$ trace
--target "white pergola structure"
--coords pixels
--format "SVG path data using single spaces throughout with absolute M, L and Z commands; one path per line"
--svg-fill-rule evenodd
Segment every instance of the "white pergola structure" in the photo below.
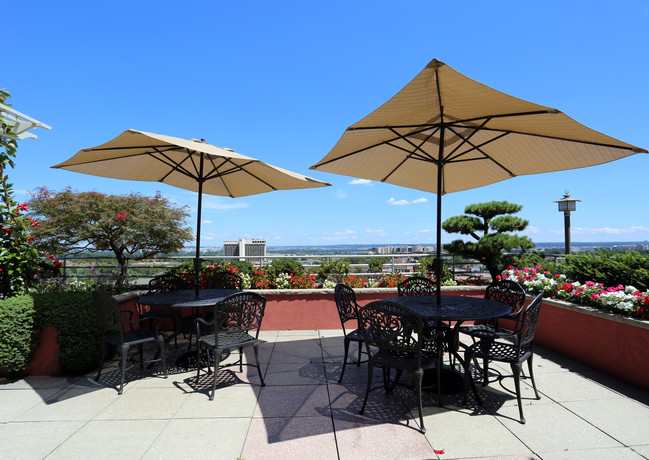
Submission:
M 0 103 L 0 116 L 11 127 L 12 135 L 8 134 L 0 129 L 0 137 L 5 138 L 9 138 L 21 140 L 27 138 L 37 138 L 37 136 L 28 131 L 37 128 L 51 129 L 51 127 L 10 107 Z

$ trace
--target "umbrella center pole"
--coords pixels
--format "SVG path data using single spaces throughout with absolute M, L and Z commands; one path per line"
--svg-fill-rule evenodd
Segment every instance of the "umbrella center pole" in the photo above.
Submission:
M 199 299 L 200 283 L 200 275 L 201 267 L 200 248 L 201 226 L 202 196 L 203 182 L 204 180 L 203 175 L 204 159 L 202 153 L 200 156 L 198 186 L 198 193 L 196 237 L 196 251 L 194 263 L 195 277 L 195 298 Z
M 442 210 L 442 193 L 444 166 L 444 160 L 443 156 L 445 128 L 443 122 L 440 127 L 440 132 L 439 153 L 437 165 L 437 209 L 436 228 L 436 257 L 434 262 L 436 289 L 437 290 L 436 301 L 437 305 L 441 305 L 441 281 L 443 270 L 443 263 L 441 253 Z

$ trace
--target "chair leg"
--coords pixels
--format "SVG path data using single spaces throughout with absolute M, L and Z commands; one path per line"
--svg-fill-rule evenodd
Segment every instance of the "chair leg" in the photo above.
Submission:
M 166 362 L 165 352 L 164 337 L 159 335 L 158 342 L 160 349 L 160 354 L 161 360 L 164 376 L 166 379 L 168 376 L 168 374 Z
M 243 356 L 243 347 L 239 347 L 239 365 L 240 373 L 243 372 L 243 362 L 242 364 Z
M 420 429 L 421 433 L 425 434 L 426 430 L 424 426 L 423 413 L 422 395 L 422 391 L 423 369 L 418 369 L 414 372 L 415 378 L 416 389 L 417 395 L 418 406 L 420 421 Z
M 214 373 L 211 392 L 209 398 L 210 402 L 214 399 L 217 380 L 220 363 L 221 356 L 221 352 L 217 349 L 215 350 L 214 351 Z
M 263 378 L 259 361 L 259 349 L 258 344 L 254 344 L 253 347 L 256 363 L 256 365 L 260 379 L 262 388 L 264 385 L 265 387 L 265 383 Z
M 437 391 L 439 408 L 443 406 L 443 402 L 441 394 L 441 388 L 442 384 L 441 377 L 441 371 L 443 364 L 443 348 L 440 343 L 438 353 L 438 357 L 436 367 Z
M 486 357 L 483 360 L 483 367 L 482 365 L 483 371 L 483 375 L 482 386 L 484 387 L 488 386 L 489 382 L 488 374 L 489 372 L 489 361 Z
M 371 360 L 368 364 L 368 380 L 366 390 L 362 407 L 359 413 L 361 415 L 363 415 L 365 410 L 368 398 L 369 392 L 370 392 L 373 373 L 373 368 L 374 366 L 372 361 Z
M 532 384 L 535 394 L 537 400 L 541 399 L 539 394 L 538 393 L 537 388 L 535 382 L 533 370 L 533 354 L 531 354 L 527 361 L 528 361 L 528 369 L 530 376 L 529 376 L 531 380 Z
M 526 421 L 523 415 L 522 399 L 521 396 L 520 382 L 521 364 L 519 363 L 512 363 L 511 367 L 514 379 L 518 405 L 519 409 L 520 423 L 525 425 Z
M 200 373 L 201 367 L 201 348 L 200 341 L 197 341 L 197 346 L 196 363 L 197 369 L 196 380 L 196 384 L 198 384 L 199 380 Z M 208 365 L 209 367 L 209 362 Z
M 349 347 L 349 343 L 350 343 L 349 339 L 345 338 L 344 341 L 344 355 L 343 366 L 341 372 L 340 379 L 339 377 L 338 384 L 340 384 L 341 383 L 343 378 L 346 366 L 348 354 Z
M 357 342 L 358 348 L 358 354 L 357 367 L 360 367 L 362 358 L 362 354 L 363 342 Z
M 118 391 L 118 395 L 121 395 L 123 393 L 123 389 L 125 381 L 125 375 L 127 362 L 128 348 L 129 347 L 123 346 L 122 345 L 121 352 L 121 380 L 120 387 Z

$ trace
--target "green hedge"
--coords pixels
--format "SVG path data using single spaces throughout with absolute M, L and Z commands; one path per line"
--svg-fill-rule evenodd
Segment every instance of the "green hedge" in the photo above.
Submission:
M 640 291 L 649 291 L 649 256 L 635 251 L 616 253 L 606 250 L 600 250 L 595 252 L 587 252 L 571 255 L 566 258 L 565 273 L 568 278 L 583 283 L 590 281 L 602 283 L 606 286 L 629 285 L 636 287 Z
M 33 299 L 29 296 L 18 296 L 7 299 L 0 299 L 0 368 L 10 374 L 26 368 L 38 343 L 39 330 L 34 327 L 35 319 L 35 312 Z
M 70 373 L 80 373 L 89 371 L 96 367 L 101 357 L 101 339 L 91 292 L 74 292 L 57 291 L 49 293 L 32 294 L 37 315 L 37 326 L 40 331 L 50 326 L 57 331 L 57 341 L 60 345 L 60 350 L 57 355 L 63 372 Z

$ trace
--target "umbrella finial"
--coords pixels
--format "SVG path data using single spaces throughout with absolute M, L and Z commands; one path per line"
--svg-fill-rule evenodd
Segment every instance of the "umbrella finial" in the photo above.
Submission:
M 427 68 L 433 69 L 437 69 L 445 65 L 445 63 L 436 59 L 433 59 L 427 66 Z

